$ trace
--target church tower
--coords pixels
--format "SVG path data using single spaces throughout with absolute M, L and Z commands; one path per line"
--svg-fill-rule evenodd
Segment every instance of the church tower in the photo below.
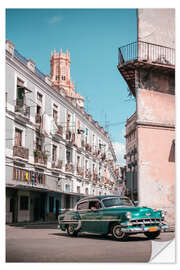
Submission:
M 56 53 L 55 49 L 53 54 L 52 52 L 51 55 L 51 77 L 52 87 L 68 98 L 69 100 L 74 102 L 80 106 L 80 107 L 84 107 L 84 99 L 80 94 L 75 92 L 75 86 L 74 81 L 72 84 L 70 73 L 70 65 L 71 63 L 70 58 L 70 54 L 67 50 L 65 54 L 64 52 L 63 54 L 62 49 L 60 49 L 60 53 Z

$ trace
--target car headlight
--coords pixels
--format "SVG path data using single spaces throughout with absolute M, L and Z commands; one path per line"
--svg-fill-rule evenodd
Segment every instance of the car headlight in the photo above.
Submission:
M 166 214 L 166 211 L 165 210 L 161 210 L 161 216 L 164 218 Z
M 130 219 L 131 219 L 132 215 L 131 212 L 127 212 L 126 215 L 127 218 Z

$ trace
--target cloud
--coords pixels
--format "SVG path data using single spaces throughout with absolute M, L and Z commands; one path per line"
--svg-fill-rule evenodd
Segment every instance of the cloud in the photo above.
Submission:
M 125 161 L 124 156 L 126 152 L 125 147 L 125 145 L 119 142 L 115 142 L 111 144 L 113 144 L 113 146 L 116 156 L 117 160 L 117 164 L 118 163 L 122 166 L 126 165 L 125 164 Z
M 55 24 L 61 21 L 62 21 L 63 17 L 61 16 L 52 16 L 48 21 L 49 24 Z

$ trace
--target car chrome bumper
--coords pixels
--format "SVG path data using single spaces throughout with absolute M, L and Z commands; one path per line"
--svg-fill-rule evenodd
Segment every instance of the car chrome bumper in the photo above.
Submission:
M 121 228 L 121 231 L 123 232 L 130 233 L 134 233 L 132 232 L 137 233 L 139 233 L 148 232 L 150 228 L 151 227 L 140 226 L 139 227 L 135 227 L 127 228 L 128 227 Z M 158 231 L 160 230 L 162 232 L 166 231 L 167 228 L 168 230 L 168 226 L 165 224 L 160 225 L 162 226 L 155 226 L 157 232 Z

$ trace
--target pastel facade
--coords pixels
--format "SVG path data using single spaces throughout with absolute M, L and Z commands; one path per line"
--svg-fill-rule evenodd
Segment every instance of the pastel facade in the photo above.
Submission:
M 83 107 L 82 98 L 79 94 L 76 95 L 74 87 L 71 83 L 70 76 L 70 59 L 68 53 L 67 60 L 68 67 L 66 71 L 67 81 L 56 85 L 53 70 L 53 58 L 51 58 L 51 77 L 40 72 L 33 61 L 25 58 L 16 50 L 14 45 L 9 40 L 6 43 L 6 196 L 6 223 L 30 221 L 49 221 L 56 220 L 58 213 L 66 209 L 73 208 L 75 204 L 81 197 L 89 195 L 97 195 L 112 194 L 116 193 L 116 177 L 114 167 L 114 163 L 116 159 L 112 144 L 108 135 L 103 128 L 99 126 L 98 122 L 93 120 L 91 115 L 86 113 Z M 75 101 L 68 98 L 70 92 L 74 93 Z M 63 88 L 62 93 L 58 91 Z
M 141 9 L 137 11 L 138 33 L 138 37 L 137 42 L 130 44 L 119 49 L 119 60 L 118 69 L 126 81 L 131 92 L 136 97 L 136 123 L 137 155 L 138 191 L 138 199 L 140 205 L 146 205 L 150 207 L 165 209 L 167 212 L 167 220 L 169 224 L 175 224 L 175 193 L 174 195 L 175 183 L 175 70 L 174 11 L 173 9 Z

